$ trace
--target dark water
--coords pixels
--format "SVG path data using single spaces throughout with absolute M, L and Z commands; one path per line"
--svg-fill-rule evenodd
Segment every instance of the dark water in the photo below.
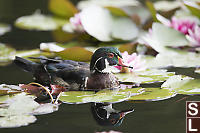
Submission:
M 181 133 L 185 132 L 185 100 L 199 100 L 199 96 L 190 96 L 185 99 L 180 101 L 184 96 L 179 95 L 175 97 L 167 100 L 156 102 L 126 102 L 118 103 L 113 105 L 115 109 L 120 110 L 134 108 L 135 110 L 134 112 L 127 115 L 124 120 L 120 127 L 106 127 L 98 125 L 92 116 L 90 108 L 91 108 L 91 104 L 73 105 L 63 104 L 60 106 L 58 111 L 51 114 L 37 116 L 38 120 L 34 123 L 24 127 L 8 129 L 0 129 L 0 133 L 8 133 L 12 132 L 19 133 L 27 133 L 46 132 L 53 133 L 51 132 L 80 133 L 93 133 L 99 131 L 107 131 L 111 130 L 120 131 L 124 133 Z M 37 9 L 41 9 L 42 13 L 50 14 L 47 9 L 47 0 L 0 0 L 0 22 L 4 22 L 12 24 L 16 18 L 21 16 L 33 13 Z M 48 32 L 25 31 L 13 27 L 12 31 L 0 37 L 0 42 L 6 43 L 18 49 L 28 49 L 37 48 L 40 42 L 46 42 L 53 41 L 52 33 Z M 0 67 L 0 84 L 4 83 L 9 84 L 28 83 L 32 81 L 31 75 L 22 71 L 12 64 L 5 67 Z M 180 69 L 169 68 L 170 71 L 176 70 L 177 74 L 185 74 L 189 76 L 199 77 L 192 72 L 193 68 L 189 69 L 185 69 L 179 68 Z

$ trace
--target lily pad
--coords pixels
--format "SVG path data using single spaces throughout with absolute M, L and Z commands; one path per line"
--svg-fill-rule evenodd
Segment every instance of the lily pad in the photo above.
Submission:
M 78 12 L 78 11 L 74 5 L 68 0 L 49 0 L 49 5 L 48 5 L 51 12 L 58 16 L 65 17 L 65 18 L 69 18 L 73 16 L 74 16 L 74 14 Z
M 166 72 L 168 71 L 163 69 L 158 70 L 160 69 L 148 69 L 145 71 L 143 71 L 131 73 L 121 73 L 115 74 L 120 81 L 134 83 L 147 83 L 162 82 L 166 80 L 171 76 L 175 75 L 175 73 L 173 72 Z
M 10 25 L 6 24 L 0 23 L 0 35 L 2 35 L 10 31 L 11 29 Z
M 181 94 L 186 94 L 190 95 L 195 94 L 200 94 L 200 79 L 194 79 L 190 77 L 180 75 L 176 75 L 172 77 L 171 77 L 165 82 L 162 84 L 161 88 L 165 88 L 176 91 L 176 93 Z
M 22 91 L 22 90 L 19 86 L 11 85 L 1 84 L 0 87 L 0 96 L 3 95 L 8 95 L 18 93 Z
M 17 51 L 13 48 L 9 47 L 4 44 L 0 43 L 0 62 L 4 62 L 8 61 L 10 56 L 14 55 L 16 52 Z
M 90 61 L 91 57 L 93 53 L 93 52 L 87 50 L 87 49 L 80 47 L 73 47 L 71 48 L 66 48 L 65 50 L 58 52 L 56 52 L 56 55 L 60 56 L 62 59 L 65 59 L 79 61 L 86 61 L 84 62 Z
M 96 102 L 101 103 L 105 102 L 112 103 L 120 102 L 126 100 L 130 97 L 131 93 L 129 92 L 125 92 L 114 90 L 103 90 L 96 93 L 89 91 L 75 91 L 63 92 L 62 95 L 59 100 L 60 100 L 66 103 L 76 104 L 85 103 Z
M 19 28 L 29 30 L 41 30 L 43 31 L 56 30 L 59 26 L 53 18 L 49 16 L 41 14 L 39 11 L 36 11 L 34 14 L 26 16 L 23 16 L 17 19 L 15 23 L 15 25 Z
M 144 93 L 142 93 L 142 94 L 130 97 L 129 100 L 142 100 L 151 101 L 155 101 L 164 100 L 172 97 L 176 95 L 174 92 L 168 89 L 152 88 L 144 88 Z

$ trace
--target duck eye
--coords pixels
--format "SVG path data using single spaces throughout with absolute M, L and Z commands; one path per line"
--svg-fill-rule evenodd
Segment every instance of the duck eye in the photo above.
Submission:
M 115 57 L 114 56 L 114 54 L 112 53 L 108 53 L 108 57 L 111 58 Z

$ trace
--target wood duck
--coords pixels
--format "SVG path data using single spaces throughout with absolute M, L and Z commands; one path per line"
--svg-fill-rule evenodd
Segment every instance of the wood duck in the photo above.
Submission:
M 17 57 L 15 58 L 14 63 L 26 71 L 31 72 L 36 82 L 41 84 L 44 85 L 50 85 L 52 84 L 67 88 L 68 89 L 96 89 L 115 88 L 119 87 L 119 83 L 116 77 L 112 74 L 111 67 L 115 65 L 117 65 L 126 67 L 128 66 L 123 65 L 122 61 L 122 57 L 121 54 L 117 48 L 111 47 L 104 47 L 96 50 L 92 56 L 90 63 L 90 65 L 87 63 L 82 62 L 78 62 L 70 60 L 51 59 L 44 57 L 29 57 L 32 59 L 39 59 L 40 61 L 39 63 L 24 59 L 25 58 Z
M 95 103 L 92 103 L 91 107 L 91 111 L 95 120 L 96 120 L 99 125 L 104 126 L 120 126 L 122 123 L 125 116 L 130 113 L 134 111 L 134 109 L 125 110 L 121 111 L 118 111 L 112 108 L 112 104 Z

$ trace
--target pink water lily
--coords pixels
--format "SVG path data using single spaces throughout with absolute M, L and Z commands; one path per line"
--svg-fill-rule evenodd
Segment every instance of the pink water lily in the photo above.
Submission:
M 83 28 L 80 16 L 80 13 L 78 13 L 73 16 L 75 17 L 71 17 L 70 20 L 69 20 L 72 25 L 74 30 L 76 31 L 83 32 L 84 30 L 84 28 Z
M 180 18 L 172 17 L 170 24 L 171 25 L 167 25 L 177 30 L 186 35 L 189 34 L 189 30 L 192 31 L 194 31 L 194 28 L 196 24 L 195 20 L 194 22 L 193 20 Z
M 200 46 L 200 28 L 197 24 L 192 32 L 192 30 L 190 30 L 188 31 L 188 35 L 186 35 L 186 37 L 190 42 L 192 46 Z
M 123 64 L 127 66 L 129 66 L 133 67 L 133 69 L 127 68 L 123 68 L 120 66 L 115 66 L 115 68 L 116 68 L 122 72 L 131 72 L 144 70 L 146 69 L 145 65 L 145 61 L 143 61 L 141 60 L 141 56 L 136 54 L 136 53 L 131 54 L 130 56 L 127 51 L 126 51 L 122 53 L 123 62 L 124 62 Z

